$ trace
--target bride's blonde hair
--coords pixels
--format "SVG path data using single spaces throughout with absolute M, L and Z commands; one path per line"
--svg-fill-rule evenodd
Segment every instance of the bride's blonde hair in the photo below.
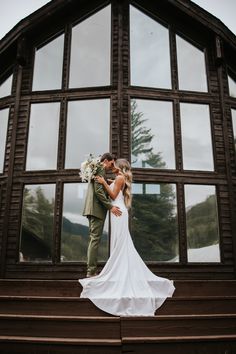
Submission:
M 117 159 L 114 164 L 115 168 L 117 168 L 120 172 L 125 178 L 125 184 L 123 192 L 124 196 L 124 201 L 127 208 L 129 208 L 131 207 L 132 199 L 131 189 L 132 181 L 132 175 L 130 163 L 125 159 Z

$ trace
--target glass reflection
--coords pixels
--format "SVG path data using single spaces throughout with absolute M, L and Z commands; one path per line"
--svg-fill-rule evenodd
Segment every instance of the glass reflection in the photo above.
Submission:
M 134 183 L 132 192 L 133 196 L 132 209 L 132 237 L 133 235 L 135 245 L 139 253 L 145 261 L 179 262 L 178 229 L 176 197 L 176 186 L 173 184 L 146 184 Z
M 40 90 L 61 89 L 62 77 L 63 56 L 64 40 L 64 34 L 63 34 L 37 50 L 36 49 L 35 57 L 33 79 L 33 90 Z
M 11 76 L 10 76 L 1 84 L 0 85 L 0 98 L 3 97 L 10 95 L 11 95 L 12 84 L 13 76 L 12 74 Z
M 207 92 L 208 88 L 207 87 L 207 81 L 206 72 L 205 59 L 204 52 L 194 46 L 182 38 L 176 35 L 177 47 L 177 57 L 178 69 L 179 89 L 184 90 L 198 91 Z
M 133 99 L 131 102 L 131 119 L 132 153 L 131 162 L 133 167 L 152 168 L 172 169 L 175 168 L 175 154 L 174 139 L 173 116 L 173 110 L 171 102 L 156 101 L 152 100 Z
M 212 171 L 214 168 L 212 145 L 211 130 L 209 110 L 209 106 L 207 105 L 180 103 L 181 123 L 182 137 L 183 159 L 183 163 L 184 169 L 189 170 L 201 170 Z
M 234 141 L 235 153 L 236 151 L 236 110 L 234 109 L 231 110 L 232 115 L 233 131 L 233 135 Z
M 220 262 L 219 237 L 217 203 L 215 186 L 197 185 L 185 185 L 185 199 L 186 217 L 187 235 L 188 257 L 188 262 Z
M 29 129 L 28 146 L 26 166 L 26 170 L 38 170 L 57 169 L 57 155 L 58 137 L 59 125 L 60 103 L 41 103 L 39 104 L 31 104 L 31 112 Z
M 54 216 L 55 188 L 55 184 L 43 184 L 39 185 L 25 185 L 23 197 L 22 218 L 21 232 L 20 249 L 19 260 L 22 262 L 27 261 L 32 262 L 51 261 L 52 253 L 53 232 Z
M 68 103 L 67 128 L 66 151 L 66 155 L 65 168 L 80 168 L 81 162 L 85 160 L 91 152 L 95 157 L 109 150 L 110 120 L 110 99 L 96 99 L 94 100 L 88 100 L 72 101 Z
M 73 27 L 72 31 L 71 52 L 70 75 L 69 88 L 80 87 L 99 86 L 110 85 L 110 66 L 111 44 L 111 6 L 109 5 L 84 21 Z
M 82 215 L 85 198 L 87 187 L 87 183 L 69 183 L 64 185 L 64 191 L 63 214 L 62 224 L 61 243 L 61 261 L 87 261 L 87 252 L 89 231 L 87 218 Z M 108 257 L 108 217 L 104 226 L 103 236 L 102 235 L 99 247 L 98 258 L 99 261 L 106 261 Z
M 234 80 L 229 76 L 228 76 L 229 92 L 230 96 L 235 97 L 236 97 L 236 84 L 235 80 Z
M 170 53 L 169 40 L 169 30 L 163 26 L 132 6 L 130 6 L 130 31 L 131 75 L 131 85 L 171 89 Z
M 6 143 L 7 133 L 8 124 L 9 108 L 0 110 L 0 173 L 3 173 L 4 168 L 5 152 Z

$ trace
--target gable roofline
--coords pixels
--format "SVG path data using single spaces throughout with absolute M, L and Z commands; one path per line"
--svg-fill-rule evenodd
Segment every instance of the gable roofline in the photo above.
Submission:
M 33 29 L 41 25 L 52 16 L 63 13 L 63 9 L 73 5 L 73 4 L 78 3 L 78 0 L 52 0 L 16 24 L 0 41 L 0 55 L 12 46 L 16 46 L 16 43 L 19 38 L 28 33 Z M 182 12 L 198 21 L 202 25 L 222 38 L 236 52 L 236 37 L 233 33 L 223 22 L 213 15 L 196 4 L 189 0 L 161 0 L 168 3 Z M 83 4 L 87 4 L 85 0 Z M 105 2 L 104 0 L 100 4 Z

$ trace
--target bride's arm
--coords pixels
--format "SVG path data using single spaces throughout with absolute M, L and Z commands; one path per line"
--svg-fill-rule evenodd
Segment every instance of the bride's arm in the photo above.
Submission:
M 114 182 L 114 186 L 113 191 L 102 176 L 97 176 L 96 179 L 98 183 L 102 184 L 108 193 L 112 200 L 115 200 L 120 191 L 123 187 L 125 182 L 125 180 L 123 176 L 117 176 Z

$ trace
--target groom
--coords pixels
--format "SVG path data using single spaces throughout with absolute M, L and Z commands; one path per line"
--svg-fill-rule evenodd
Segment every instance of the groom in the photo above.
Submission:
M 97 274 L 97 258 L 98 248 L 100 240 L 103 230 L 105 220 L 108 209 L 116 216 L 120 216 L 121 212 L 119 208 L 112 205 L 110 199 L 106 193 L 102 185 L 93 179 L 88 186 L 83 214 L 83 215 L 88 217 L 89 223 L 89 235 L 90 237 L 87 254 L 87 277 L 93 276 Z M 99 175 L 104 176 L 106 171 L 112 170 L 114 163 L 114 157 L 109 153 L 104 153 L 101 158 L 100 161 L 103 168 Z

